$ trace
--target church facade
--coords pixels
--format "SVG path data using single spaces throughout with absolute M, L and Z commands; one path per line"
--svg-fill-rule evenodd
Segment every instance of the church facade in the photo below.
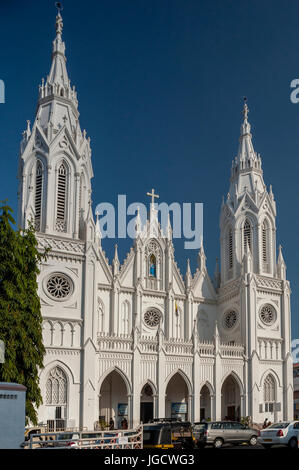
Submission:
M 77 94 L 68 77 L 66 66 L 65 46 L 62 37 L 63 21 L 58 12 L 50 73 L 40 86 L 37 110 L 33 126 L 29 121 L 21 143 L 19 166 L 19 199 L 18 222 L 21 227 L 26 227 L 29 220 L 34 220 L 40 249 L 50 247 L 48 258 L 42 263 L 38 281 L 43 320 L 43 335 L 46 354 L 40 376 L 43 403 L 38 412 L 39 420 L 54 429 L 62 426 L 94 428 L 100 420 L 107 422 L 112 418 L 117 426 L 126 418 L 131 427 L 155 417 L 179 417 L 193 421 L 204 419 L 240 419 L 249 415 L 255 423 L 261 423 L 266 417 L 271 421 L 291 419 L 293 412 L 293 389 L 290 320 L 290 286 L 286 278 L 286 267 L 280 246 L 277 257 L 276 236 L 276 207 L 273 192 L 264 184 L 261 157 L 254 151 L 246 102 L 244 106 L 238 153 L 232 163 L 229 192 L 221 207 L 220 221 L 221 267 L 212 281 L 207 271 L 203 243 L 198 253 L 198 268 L 192 274 L 188 263 L 184 279 L 176 265 L 170 222 L 165 235 L 160 228 L 154 204 L 151 204 L 149 221 L 143 226 L 137 216 L 135 241 L 124 262 L 120 265 L 116 246 L 114 258 L 111 265 L 103 252 L 99 222 L 94 219 L 91 208 L 91 180 L 93 176 L 90 140 L 80 127 Z

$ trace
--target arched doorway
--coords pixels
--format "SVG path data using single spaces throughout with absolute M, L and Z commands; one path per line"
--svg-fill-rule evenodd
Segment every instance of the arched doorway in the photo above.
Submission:
M 127 390 L 127 386 L 123 378 L 120 373 L 114 370 L 106 377 L 102 384 L 100 389 L 99 408 L 99 423 L 109 423 L 112 418 L 116 429 L 121 428 L 121 422 L 125 419 L 129 422 L 128 401 L 128 397 L 129 391 Z
M 221 396 L 222 404 L 221 402 L 222 415 L 222 419 L 226 419 L 234 421 L 239 421 L 241 417 L 241 400 L 240 389 L 239 385 L 233 375 L 229 375 L 225 380 L 222 386 L 221 392 Z
M 207 385 L 206 384 L 201 388 L 200 395 L 200 420 L 210 420 L 211 418 L 211 396 L 210 391 Z
M 154 414 L 153 407 L 154 406 L 153 401 L 153 391 L 152 386 L 148 383 L 146 383 L 142 389 L 141 393 L 140 406 L 140 421 L 143 423 L 147 423 L 152 419 Z
M 176 373 L 170 380 L 166 388 L 165 407 L 165 418 L 176 418 L 180 419 L 184 421 L 188 419 L 188 388 L 186 382 L 180 373 Z

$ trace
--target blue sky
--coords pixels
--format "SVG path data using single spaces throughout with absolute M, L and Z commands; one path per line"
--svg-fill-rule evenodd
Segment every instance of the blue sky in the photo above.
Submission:
M 290 81 L 299 77 L 298 30 L 299 3 L 294 1 L 238 0 L 108 0 L 65 0 L 63 13 L 68 73 L 78 92 L 81 125 L 91 138 L 94 174 L 92 199 L 94 207 L 101 201 L 116 203 L 118 194 L 126 194 L 128 202 L 147 201 L 146 192 L 154 188 L 164 202 L 204 202 L 204 239 L 209 271 L 212 276 L 219 251 L 219 216 L 222 197 L 228 190 L 231 161 L 237 153 L 243 95 L 247 95 L 255 150 L 261 153 L 265 183 L 272 184 L 277 204 L 277 242 L 282 244 L 292 290 L 292 336 L 299 339 L 299 292 L 297 268 L 299 264 L 298 235 L 299 106 L 290 102 Z M 52 0 L 1 0 L 0 37 L 0 78 L 6 83 L 6 103 L 0 105 L 0 199 L 7 198 L 17 215 L 17 170 L 19 143 L 28 118 L 33 121 L 37 99 L 38 83 L 49 73 L 56 11 Z M 196 268 L 197 251 L 184 250 L 182 241 L 175 241 L 176 257 L 183 274 L 186 270 L 186 259 L 190 257 L 192 271 Z M 131 241 L 120 240 L 119 257 L 124 258 Z M 104 241 L 103 246 L 111 260 L 114 241 Z

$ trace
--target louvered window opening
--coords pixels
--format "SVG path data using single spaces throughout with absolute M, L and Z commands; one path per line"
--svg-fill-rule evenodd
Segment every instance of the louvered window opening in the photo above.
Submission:
M 233 267 L 233 239 L 232 232 L 230 229 L 229 234 L 229 248 L 228 246 L 229 252 L 229 269 L 232 269 Z
M 41 207 L 42 197 L 42 186 L 43 180 L 42 182 L 43 177 L 42 172 L 42 166 L 40 162 L 37 163 L 36 172 L 36 180 L 35 184 L 36 188 L 35 193 L 35 226 L 36 230 L 40 230 Z
M 263 270 L 266 272 L 268 272 L 267 253 L 267 227 L 265 222 L 264 221 L 262 228 L 262 252 Z
M 244 252 L 246 252 L 247 246 L 247 244 L 250 250 L 251 252 L 251 226 L 249 222 L 247 220 L 244 225 Z
M 57 200 L 57 219 L 61 221 L 65 220 L 66 187 L 66 170 L 64 165 L 62 164 L 59 169 L 58 175 L 58 179 Z

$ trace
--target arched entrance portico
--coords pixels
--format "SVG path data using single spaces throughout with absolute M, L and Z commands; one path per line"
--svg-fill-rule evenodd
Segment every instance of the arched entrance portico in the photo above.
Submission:
M 207 385 L 206 384 L 201 388 L 200 395 L 200 420 L 211 420 L 212 418 L 212 399 L 210 391 Z
M 143 387 L 141 392 L 140 403 L 140 421 L 143 423 L 148 423 L 154 416 L 154 404 L 153 389 L 151 385 L 152 384 L 146 383 Z
M 181 418 L 183 422 L 188 419 L 189 414 L 190 410 L 188 408 L 188 395 L 189 397 L 188 387 L 182 375 L 178 371 L 169 381 L 166 388 L 165 405 L 165 418 Z
M 130 421 L 129 398 L 130 391 L 128 390 L 128 386 L 122 376 L 117 370 L 112 370 L 107 376 L 102 383 L 100 388 L 99 405 L 99 421 L 102 422 L 109 423 L 110 419 L 113 419 L 115 428 L 121 428 L 121 423 L 125 417 L 128 422 Z
M 240 386 L 236 379 L 231 373 L 224 381 L 221 390 L 221 415 L 222 419 L 235 420 L 239 421 L 241 417 L 241 393 Z

